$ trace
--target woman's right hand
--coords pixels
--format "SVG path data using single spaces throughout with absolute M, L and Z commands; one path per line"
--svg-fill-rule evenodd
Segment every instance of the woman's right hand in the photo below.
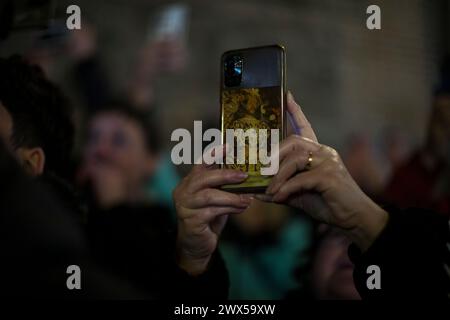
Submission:
M 220 169 L 218 165 L 199 164 L 194 166 L 190 173 L 180 183 L 173 192 L 173 196 L 177 214 L 178 227 L 177 240 L 177 255 L 178 265 L 190 274 L 195 275 L 201 274 L 206 270 L 212 255 L 217 247 L 219 237 L 226 223 L 229 214 L 239 214 L 247 209 L 251 201 L 251 196 L 245 195 L 240 195 L 220 190 L 220 186 L 227 184 L 239 183 L 247 179 L 247 174 L 238 170 Z

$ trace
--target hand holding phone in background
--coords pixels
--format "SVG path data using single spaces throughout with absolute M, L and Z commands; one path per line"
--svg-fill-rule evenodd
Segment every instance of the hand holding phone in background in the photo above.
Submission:
M 185 67 L 187 60 L 187 46 L 188 20 L 189 8 L 184 4 L 173 4 L 164 8 L 156 17 L 152 17 L 149 26 L 147 37 L 148 44 L 142 53 L 147 57 L 148 67 L 152 67 L 154 72 L 159 73 L 170 72 L 179 72 Z
M 187 5 L 181 4 L 173 4 L 164 8 L 156 17 L 152 16 L 149 21 L 149 25 L 147 33 L 147 42 L 140 51 L 138 55 L 134 70 L 134 74 L 130 88 L 130 94 L 135 105 L 145 107 L 151 105 L 154 98 L 153 85 L 155 80 L 161 75 L 177 73 L 183 71 L 187 63 L 188 55 L 187 44 L 188 22 L 188 15 L 189 11 Z

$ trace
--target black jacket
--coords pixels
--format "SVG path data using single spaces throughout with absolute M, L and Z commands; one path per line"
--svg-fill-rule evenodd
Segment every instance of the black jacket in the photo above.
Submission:
M 145 212 L 130 208 L 117 208 L 108 215 L 99 215 L 91 223 L 87 233 L 81 223 L 79 217 L 68 209 L 67 203 L 58 196 L 44 183 L 31 179 L 24 175 L 0 143 L 0 251 L 2 283 L 0 290 L 0 296 L 44 298 L 136 298 L 197 300 L 198 299 L 226 299 L 228 292 L 228 276 L 223 262 L 217 254 L 213 258 L 209 268 L 204 274 L 193 278 L 177 267 L 175 260 L 175 232 L 163 221 L 163 212 L 156 208 L 147 208 Z M 68 290 L 66 283 L 69 276 L 66 272 L 69 265 L 78 265 L 81 270 L 81 290 Z
M 421 209 L 413 209 L 402 211 L 389 207 L 389 222 L 381 234 L 367 251 L 363 253 L 353 244 L 349 247 L 349 257 L 355 265 L 354 276 L 355 285 L 363 299 L 448 299 L 450 292 L 450 227 L 448 219 L 440 215 Z M 381 289 L 368 289 L 367 280 L 372 273 L 368 273 L 368 268 L 371 264 L 380 267 L 380 279 Z
M 87 226 L 88 236 L 90 247 L 98 262 L 107 271 L 114 274 L 123 279 L 135 284 L 138 289 L 151 294 L 153 298 L 164 299 L 197 300 L 226 299 L 228 294 L 228 274 L 221 256 L 217 253 L 213 256 L 208 271 L 200 277 L 192 278 L 178 268 L 175 262 L 175 243 L 176 231 L 173 224 L 170 211 L 163 207 L 146 205 L 133 206 L 129 205 L 121 205 L 108 210 L 93 210 L 89 216 Z

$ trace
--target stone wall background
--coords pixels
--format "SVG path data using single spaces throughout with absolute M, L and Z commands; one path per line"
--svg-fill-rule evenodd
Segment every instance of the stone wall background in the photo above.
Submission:
M 191 7 L 189 38 L 190 59 L 187 69 L 180 74 L 161 78 L 157 83 L 158 115 L 165 141 L 169 142 L 172 130 L 180 127 L 193 128 L 193 120 L 208 119 L 213 122 L 218 120 L 219 77 L 219 59 L 222 52 L 230 49 L 276 43 L 284 44 L 287 50 L 288 68 L 288 86 L 303 106 L 305 112 L 316 128 L 322 142 L 342 148 L 349 134 L 361 131 L 376 140 L 387 127 L 401 128 L 414 144 L 420 144 L 423 140 L 431 99 L 432 87 L 437 82 L 439 59 L 448 47 L 448 1 L 402 0 L 380 0 L 375 2 L 362 0 L 277 0 L 226 0 L 188 1 Z M 79 4 L 82 10 L 82 19 L 86 17 L 98 28 L 101 55 L 116 90 L 121 90 L 129 76 L 135 53 L 145 38 L 151 16 L 169 1 L 153 1 L 86 0 L 82 1 L 58 1 L 59 11 L 67 4 Z M 370 31 L 365 28 L 366 9 L 369 4 L 378 4 L 382 10 L 382 31 Z M 2 55 L 27 46 L 26 36 L 16 36 L 0 49 Z M 61 82 L 67 82 L 65 64 L 61 63 L 57 70 L 53 70 L 52 77 Z

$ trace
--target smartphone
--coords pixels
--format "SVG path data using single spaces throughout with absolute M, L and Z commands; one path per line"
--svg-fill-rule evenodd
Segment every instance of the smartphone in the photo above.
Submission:
M 286 93 L 286 58 L 284 46 L 278 45 L 265 46 L 227 51 L 221 56 L 221 78 L 220 95 L 222 144 L 227 143 L 230 149 L 221 168 L 242 170 L 248 174 L 248 178 L 241 184 L 225 185 L 221 188 L 229 191 L 243 193 L 257 193 L 264 192 L 273 176 L 261 174 L 261 168 L 268 164 L 261 163 L 260 158 L 251 157 L 252 152 L 260 155 L 260 148 L 267 148 L 266 152 L 270 153 L 271 141 L 275 129 L 279 133 L 277 138 L 281 140 L 285 137 L 286 123 L 285 109 Z M 262 143 L 261 136 L 258 137 L 256 149 L 254 144 L 244 136 L 246 135 L 230 139 L 229 128 L 237 132 L 241 129 L 246 132 L 250 129 L 260 132 L 264 128 L 268 134 L 266 144 Z M 245 152 L 244 159 L 238 156 L 239 138 L 245 146 Z

